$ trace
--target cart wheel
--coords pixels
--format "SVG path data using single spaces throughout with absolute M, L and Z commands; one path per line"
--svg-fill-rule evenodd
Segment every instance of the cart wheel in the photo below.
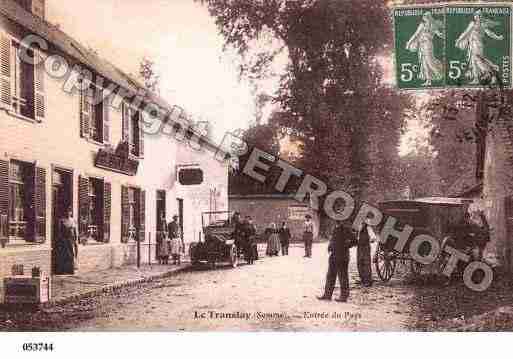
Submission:
M 381 280 L 385 282 L 389 281 L 392 277 L 395 271 L 396 265 L 396 260 L 391 254 L 384 251 L 381 246 L 378 246 L 375 256 L 375 267 L 378 274 Z
M 445 253 L 441 253 L 441 254 L 438 259 L 438 267 L 439 273 L 440 275 L 444 275 L 443 272 L 445 269 L 449 261 L 450 257 L 449 255 Z
M 237 248 L 236 246 L 232 246 L 230 249 L 230 265 L 234 268 L 236 268 L 238 264 L 238 253 Z

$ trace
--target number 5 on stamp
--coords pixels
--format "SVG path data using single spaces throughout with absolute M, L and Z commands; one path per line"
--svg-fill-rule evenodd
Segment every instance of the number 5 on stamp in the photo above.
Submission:
M 435 7 L 419 7 L 397 8 L 393 10 L 395 41 L 395 64 L 396 82 L 399 89 L 421 89 L 440 88 L 446 85 L 444 68 L 445 60 L 445 25 L 444 10 L 443 6 Z
M 511 7 L 503 5 L 472 4 L 470 5 L 448 6 L 446 10 L 446 53 L 448 64 L 446 68 L 447 87 L 482 87 L 486 84 L 511 88 L 511 43 Z

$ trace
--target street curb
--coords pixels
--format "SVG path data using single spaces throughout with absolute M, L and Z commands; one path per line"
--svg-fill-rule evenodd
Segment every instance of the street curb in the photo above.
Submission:
M 86 292 L 47 302 L 40 305 L 40 309 L 48 309 L 56 306 L 63 305 L 106 294 L 112 294 L 123 289 L 132 288 L 143 284 L 150 283 L 156 280 L 167 278 L 180 273 L 190 268 L 192 264 L 187 264 L 182 267 L 162 273 L 153 275 L 136 280 L 113 284 Z

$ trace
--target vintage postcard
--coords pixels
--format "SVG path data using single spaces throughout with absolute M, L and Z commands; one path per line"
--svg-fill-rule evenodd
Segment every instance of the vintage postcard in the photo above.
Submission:
M 513 182 L 512 3 L 487 1 L 283 0 L 0 0 L 0 332 L 19 332 L 412 332 L 513 331 Z M 52 342 L 26 342 L 19 351 L 42 352 L 54 350 Z

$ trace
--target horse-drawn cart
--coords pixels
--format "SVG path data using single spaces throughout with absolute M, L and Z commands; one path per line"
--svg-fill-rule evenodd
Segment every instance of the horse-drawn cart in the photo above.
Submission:
M 482 227 L 466 225 L 468 208 L 472 200 L 453 198 L 424 198 L 426 199 L 386 201 L 380 204 L 380 208 L 385 218 L 390 216 L 398 219 L 395 227 L 399 229 L 406 225 L 413 227 L 413 231 L 405 245 L 401 251 L 396 249 L 397 239 L 390 237 L 384 241 L 379 239 L 374 256 L 375 269 L 381 280 L 388 281 L 392 278 L 399 262 L 409 263 L 410 270 L 413 275 L 421 275 L 424 265 L 414 260 L 410 252 L 410 245 L 415 237 L 422 234 L 434 237 L 440 244 L 440 252 L 433 264 L 431 269 L 441 272 L 447 262 L 448 257 L 443 250 L 445 245 L 449 243 L 453 246 L 468 252 L 478 247 L 481 253 L 486 241 L 488 226 L 486 222 Z M 461 240 L 456 246 L 454 230 L 465 226 L 473 228 L 475 237 L 483 240 L 473 240 L 469 231 L 463 239 L 463 244 Z M 430 253 L 431 245 L 425 241 L 417 250 L 419 255 L 424 256 Z M 482 219 L 487 222 L 483 215 Z

